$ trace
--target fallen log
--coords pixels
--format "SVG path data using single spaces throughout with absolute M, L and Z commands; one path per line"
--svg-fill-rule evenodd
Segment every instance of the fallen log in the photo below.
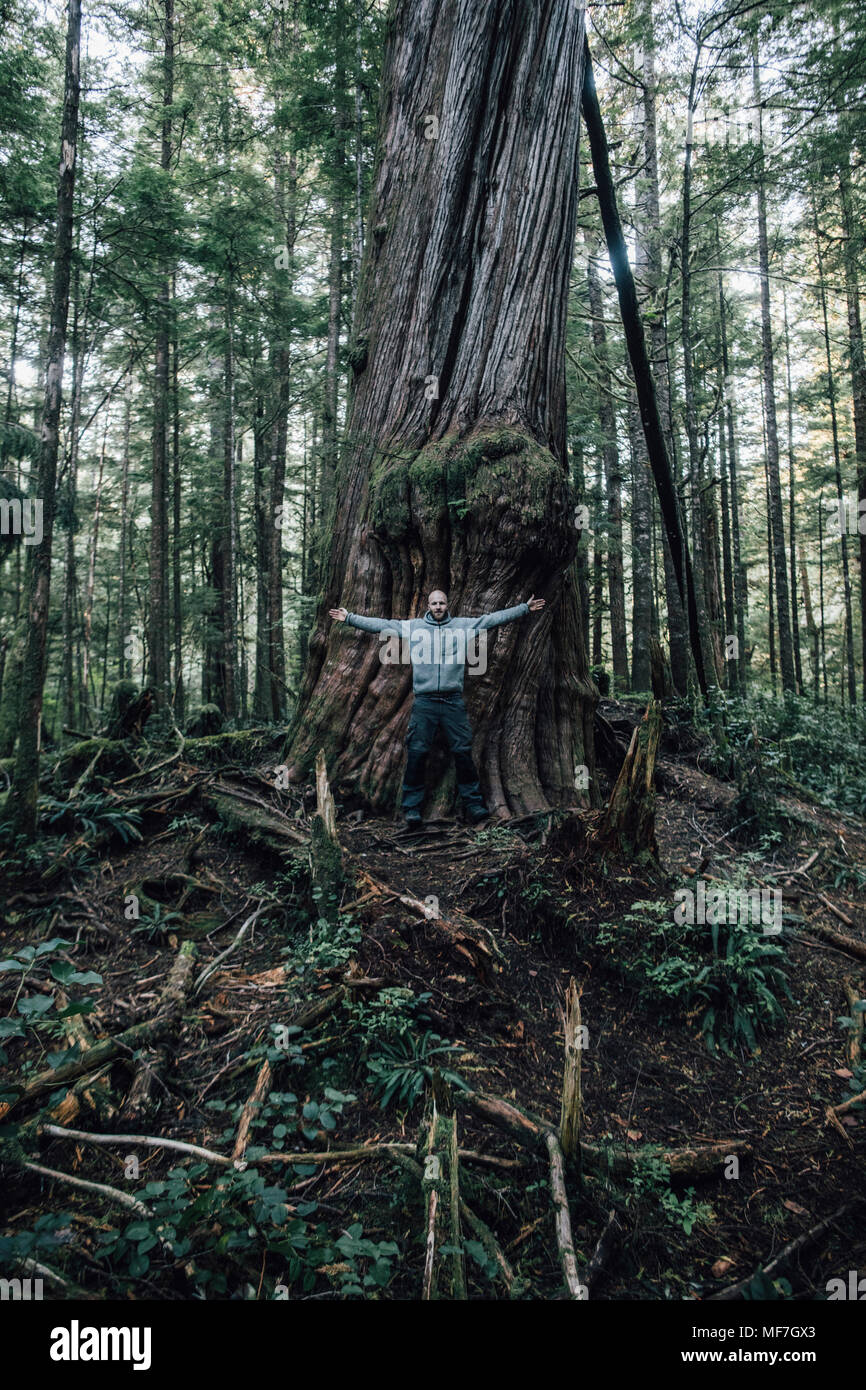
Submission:
M 422 1281 L 421 1301 L 429 1301 L 437 1297 L 437 1250 L 440 1243 L 440 1200 L 442 1189 L 442 1157 L 435 1149 L 437 1137 L 435 1103 L 434 1112 L 428 1129 L 428 1144 L 422 1176 L 422 1189 L 425 1199 L 426 1222 L 425 1237 L 425 1252 Z
M 251 1124 L 264 1103 L 271 1088 L 271 1064 L 266 1060 L 259 1071 L 253 1090 L 245 1104 L 241 1113 L 236 1140 L 232 1154 L 232 1162 L 237 1163 L 243 1160 L 248 1141 Z
M 699 1179 L 714 1176 L 723 1170 L 729 1158 L 748 1159 L 752 1153 L 751 1145 L 745 1140 L 725 1140 L 681 1150 L 666 1150 L 658 1146 L 644 1146 L 630 1153 L 619 1153 L 602 1146 L 584 1141 L 580 1145 L 581 1161 L 589 1168 L 604 1171 L 615 1177 L 629 1176 L 639 1158 L 651 1157 L 659 1159 L 668 1166 L 671 1180 Z M 502 1098 L 470 1090 L 461 1093 L 460 1099 L 482 1118 L 506 1130 L 520 1143 L 533 1147 L 539 1143 L 546 1129 L 554 1127 Z
M 822 893 L 816 890 L 808 890 L 810 894 L 814 896 L 834 915 L 846 926 L 853 929 L 855 925 L 854 921 L 844 913 Z M 864 952 L 866 952 L 866 946 L 864 946 Z
M 141 1216 L 150 1216 L 149 1208 L 130 1194 L 115 1188 L 51 1169 L 29 1160 L 20 1160 L 10 1157 L 8 1161 L 15 1163 L 22 1168 L 37 1175 L 81 1191 L 98 1195 L 110 1203 Z
M 460 1212 L 459 1171 L 459 1156 L 456 1109 L 450 1087 L 436 1067 L 433 1073 L 432 1083 L 434 1122 L 440 1131 L 438 1140 L 444 1157 L 448 1188 L 451 1259 L 451 1295 L 454 1300 L 465 1302 L 467 1295 Z
M 0 1121 L 15 1108 L 29 1104 L 33 1099 L 46 1091 L 62 1085 L 96 1069 L 122 1055 L 130 1055 L 144 1044 L 160 1041 L 171 1032 L 171 1020 L 164 1018 L 154 1018 L 132 1026 L 119 1035 L 97 1041 L 85 1056 L 39 1073 L 27 1081 L 16 1098 L 0 1107 Z
M 555 1231 L 561 1266 L 570 1297 L 576 1300 L 584 1300 L 586 1293 L 580 1282 L 573 1242 L 564 1173 L 564 1162 L 559 1140 L 553 1126 L 529 1116 L 501 1098 L 468 1091 L 461 1093 L 461 1097 L 477 1113 L 507 1129 L 523 1143 L 531 1142 L 534 1147 L 540 1143 L 547 1148 L 550 1173 L 550 1188 L 555 1218 Z
M 761 1275 L 771 1280 L 788 1264 L 793 1256 L 818 1239 L 839 1219 L 863 1202 L 864 1198 L 858 1196 L 818 1223 L 784 1247 L 774 1259 L 745 1278 L 708 1297 L 705 1301 L 730 1301 L 739 1297 L 751 1284 L 755 1278 Z
M 191 941 L 185 941 L 172 965 L 168 980 L 159 1000 L 156 1017 L 167 1022 L 168 1028 L 157 1047 L 149 1050 L 140 1058 L 131 1088 L 122 1108 L 125 1116 L 132 1118 L 143 1116 L 156 1107 L 153 1095 L 154 1083 L 159 1077 L 167 1064 L 171 1045 L 178 1034 L 182 1009 L 191 986 L 195 967 L 196 947 Z
M 225 765 L 228 759 L 242 757 L 241 761 L 250 762 L 259 747 L 262 751 L 283 741 L 285 733 L 270 727 L 228 731 L 210 735 L 192 736 L 187 735 L 184 750 L 184 762 L 214 766 Z
M 40 1122 L 32 1127 L 41 1134 L 60 1139 L 67 1139 L 99 1147 L 136 1146 L 181 1153 L 223 1167 L 246 1168 L 249 1164 L 208 1148 L 188 1142 L 140 1134 L 96 1134 L 50 1123 Z M 416 1152 L 414 1144 L 395 1141 L 322 1151 L 278 1152 L 262 1155 L 254 1163 L 330 1164 L 378 1159 L 391 1159 L 395 1153 L 412 1154 Z M 458 1153 L 461 1161 L 475 1161 L 494 1162 L 495 1160 L 468 1150 L 459 1149 Z
M 138 768 L 125 741 L 93 737 L 88 737 L 65 748 L 50 769 L 49 777 L 60 785 L 82 782 L 85 772 L 93 769 L 99 761 L 103 777 L 109 774 L 115 776 Z
M 509 1291 L 514 1287 L 515 1275 L 513 1269 L 501 1249 L 493 1233 L 483 1220 L 471 1209 L 462 1197 L 459 1199 L 459 1209 L 461 1218 L 472 1231 L 484 1249 L 489 1259 L 496 1264 L 502 1279 Z M 423 1178 L 423 1167 L 394 1145 L 388 1155 L 397 1166 L 403 1168 L 419 1181 Z M 464 1157 L 463 1150 L 459 1154 Z
M 346 988 L 343 984 L 334 988 L 317 1000 L 300 1014 L 291 1020 L 291 1026 L 303 1030 L 309 1029 L 333 1012 L 346 996 Z
M 807 923 L 808 929 L 833 945 L 839 950 L 855 959 L 866 960 L 866 942 L 852 937 L 835 929 L 817 922 L 810 918 Z M 850 920 L 846 918 L 851 926 Z
M 565 1182 L 563 1153 L 557 1136 L 551 1128 L 544 1131 L 544 1140 L 548 1150 L 550 1167 L 550 1189 L 555 1215 L 555 1230 L 561 1266 L 570 1297 L 575 1300 L 584 1300 L 587 1296 L 586 1289 L 581 1284 L 578 1272 L 573 1240 L 568 1200 Z
M 293 846 L 309 846 L 309 836 L 297 830 L 288 817 L 253 794 L 224 782 L 219 782 L 202 793 L 202 804 L 214 813 L 229 829 L 243 832 L 252 843 L 261 845 L 282 856 L 292 851 Z

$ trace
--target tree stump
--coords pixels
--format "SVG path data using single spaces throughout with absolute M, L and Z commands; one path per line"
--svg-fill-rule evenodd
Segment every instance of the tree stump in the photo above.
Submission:
M 319 917 L 331 922 L 336 921 L 345 880 L 342 853 L 337 833 L 335 806 L 328 780 L 324 750 L 320 749 L 316 759 L 317 812 L 311 821 L 310 862 L 314 898 L 317 902 Z
M 629 748 L 598 830 L 596 840 L 607 849 L 627 859 L 659 860 L 655 832 L 655 800 L 653 784 L 661 730 L 661 703 L 654 699 L 649 702 L 642 720 L 633 732 Z

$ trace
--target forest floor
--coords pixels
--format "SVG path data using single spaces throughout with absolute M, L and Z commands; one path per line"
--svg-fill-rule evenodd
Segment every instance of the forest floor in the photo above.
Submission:
M 827 1118 L 848 1095 L 853 1063 L 839 1020 L 866 985 L 866 823 L 785 795 L 775 833 L 753 842 L 736 822 L 736 788 L 704 769 L 701 740 L 664 739 L 657 771 L 656 833 L 663 873 L 592 852 L 593 813 L 536 817 L 478 830 L 443 821 L 415 833 L 337 802 L 337 825 L 346 876 L 340 917 L 327 929 L 313 925 L 307 846 L 315 792 L 274 789 L 279 734 L 198 741 L 195 762 L 182 750 L 148 778 L 100 788 L 104 803 L 138 811 L 138 841 L 76 822 L 45 859 L 40 884 L 31 864 L 6 876 L 0 908 L 0 1012 L 13 1020 L 23 984 L 36 1002 L 23 1030 L 8 1026 L 0 1154 L 4 1170 L 0 1270 L 48 1268 L 50 1297 L 229 1298 L 372 1296 L 408 1300 L 420 1297 L 426 1219 L 421 1182 L 382 1145 L 423 1143 L 432 1065 L 456 1074 L 461 1195 L 493 1233 L 513 1277 L 512 1296 L 547 1300 L 565 1297 L 544 1145 L 526 1146 L 462 1100 L 461 1085 L 511 1102 L 558 1130 L 564 1053 L 563 998 L 574 977 L 589 1038 L 582 1055 L 583 1141 L 609 1157 L 566 1172 L 578 1270 L 586 1269 L 613 1210 L 616 1214 L 590 1294 L 601 1299 L 704 1299 L 766 1267 L 790 1242 L 800 1242 L 751 1296 L 822 1299 L 828 1279 L 866 1266 L 863 1108 Z M 783 890 L 783 923 L 784 1020 L 758 1032 L 756 1049 L 708 1050 L 697 1007 L 685 1016 L 648 1002 L 622 962 L 648 922 L 671 918 L 674 883 L 745 881 Z M 735 1145 L 740 1165 L 677 1182 L 658 1160 L 661 1152 Z M 81 1061 L 88 1051 L 163 1012 L 170 1030 L 143 1055 L 131 1038 L 94 1070 Z M 470 1297 L 508 1298 L 508 1283 L 479 1245 L 467 1245 Z M 163 992 L 186 940 L 197 956 L 173 1011 Z M 639 710 L 607 701 L 601 711 L 623 746 Z M 129 1134 L 203 1147 L 212 1158 L 129 1141 Z M 60 1006 L 86 988 L 89 1012 L 61 1017 Z M 376 1157 L 306 1156 L 376 1144 Z M 129 1108 L 146 1062 L 151 1091 Z M 390 1077 L 397 1094 L 383 1108 L 381 1084 Z M 30 949 L 59 938 L 64 944 L 35 957 Z M 120 1136 L 97 1147 L 81 1134 Z M 79 1190 L 68 1179 L 86 1179 L 103 1189 Z

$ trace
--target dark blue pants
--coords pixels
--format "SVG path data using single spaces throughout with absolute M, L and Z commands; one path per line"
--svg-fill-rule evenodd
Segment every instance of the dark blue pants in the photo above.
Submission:
M 425 771 L 427 755 L 433 742 L 437 729 L 441 725 L 455 761 L 458 790 L 468 813 L 473 814 L 486 809 L 476 769 L 472 757 L 472 732 L 461 693 L 451 692 L 439 695 L 416 695 L 407 731 L 407 760 L 402 790 L 402 810 L 420 809 L 425 796 Z

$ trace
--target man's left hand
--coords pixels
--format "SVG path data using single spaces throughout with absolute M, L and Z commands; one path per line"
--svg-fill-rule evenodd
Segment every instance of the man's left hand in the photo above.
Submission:
M 546 600 L 542 598 L 535 598 L 533 594 L 527 601 L 530 611 L 537 611 L 545 606 Z

